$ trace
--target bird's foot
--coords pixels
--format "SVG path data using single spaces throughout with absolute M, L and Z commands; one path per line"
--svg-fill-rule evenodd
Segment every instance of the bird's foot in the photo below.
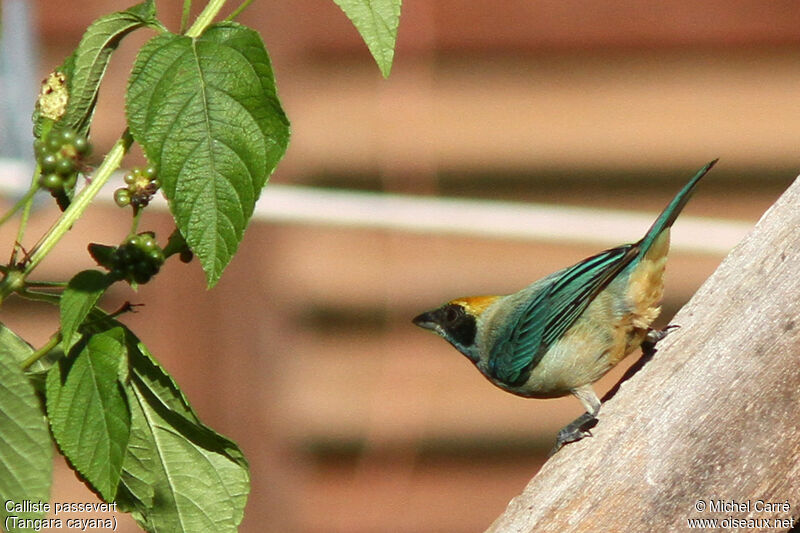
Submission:
M 595 416 L 587 412 L 580 416 L 559 431 L 556 443 L 549 455 L 552 456 L 566 444 L 580 440 L 586 437 L 592 436 L 590 429 L 596 425 L 598 420 Z
M 643 356 L 647 359 L 651 358 L 656 353 L 656 344 L 662 340 L 674 330 L 680 327 L 679 325 L 669 325 L 664 328 L 659 330 L 651 329 L 647 334 L 641 345 Z

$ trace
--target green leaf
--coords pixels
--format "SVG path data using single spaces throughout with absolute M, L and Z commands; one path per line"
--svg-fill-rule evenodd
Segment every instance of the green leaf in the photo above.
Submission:
M 4 325 L 0 323 L 0 505 L 1 528 L 12 525 L 11 515 L 24 519 L 43 518 L 44 512 L 17 512 L 6 507 L 6 502 L 48 502 L 52 476 L 52 443 L 41 403 L 36 396 L 33 387 L 21 369 L 20 363 L 25 360 L 33 353 L 33 349 Z M 26 529 L 13 529 L 13 531 L 21 531 Z
M 112 501 L 116 494 L 126 448 L 128 444 L 131 420 L 126 396 L 120 380 L 125 379 L 127 372 L 127 348 L 123 328 L 116 328 L 84 337 L 84 341 L 75 347 L 68 358 L 63 359 L 50 370 L 47 377 L 46 398 L 51 430 L 62 452 L 74 467 L 106 501 Z
M 157 167 L 162 188 L 178 227 L 205 270 L 209 288 L 216 283 L 237 249 L 262 188 L 286 150 L 289 138 L 289 124 L 277 96 L 270 60 L 258 33 L 236 23 L 223 23 L 209 27 L 198 39 L 166 33 L 155 37 L 139 51 L 128 86 L 126 108 L 130 130 L 135 140 L 142 145 L 149 161 Z
M 393 61 L 395 44 L 398 30 L 402 0 L 334 0 L 352 22 L 364 40 L 385 78 L 389 76 Z
M 127 34 L 143 26 L 160 27 L 156 17 L 154 0 L 148 0 L 124 11 L 116 12 L 97 19 L 88 27 L 75 51 L 65 62 L 63 68 L 66 72 L 69 97 L 65 113 L 60 122 L 64 125 L 84 134 L 88 131 L 97 99 L 98 90 L 112 53 Z
M 132 333 L 127 331 L 131 373 L 128 391 L 132 420 L 131 434 L 117 500 L 121 508 L 129 512 L 147 531 L 195 532 L 200 531 L 235 532 L 242 519 L 249 488 L 249 470 L 242 454 L 234 443 L 202 424 L 173 380 L 154 360 L 145 347 Z
M 65 352 L 69 351 L 75 342 L 74 335 L 96 303 L 113 281 L 105 273 L 95 270 L 85 270 L 75 275 L 69 282 L 61 297 L 60 308 L 62 339 L 62 345 Z

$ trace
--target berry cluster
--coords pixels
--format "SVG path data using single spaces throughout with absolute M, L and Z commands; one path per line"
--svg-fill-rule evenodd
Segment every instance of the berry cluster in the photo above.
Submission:
M 125 174 L 124 179 L 126 186 L 115 190 L 114 197 L 116 203 L 120 208 L 131 204 L 135 211 L 148 205 L 153 196 L 157 191 L 159 187 L 156 170 L 154 166 L 151 165 L 144 168 L 139 167 L 135 167 L 129 172 Z
M 89 252 L 99 265 L 109 270 L 114 277 L 139 284 L 147 283 L 159 270 L 165 260 L 165 256 L 155 239 L 155 235 L 151 232 L 144 232 L 127 238 L 123 243 L 116 247 L 97 244 L 93 243 L 89 245 Z
M 91 146 L 86 137 L 67 127 L 66 129 L 52 130 L 44 137 L 35 141 L 34 146 L 35 154 L 41 170 L 39 181 L 40 186 L 50 191 L 51 195 L 61 201 L 66 198 L 66 191 L 71 191 L 75 185 L 78 173 L 84 167 L 83 160 L 91 151 Z

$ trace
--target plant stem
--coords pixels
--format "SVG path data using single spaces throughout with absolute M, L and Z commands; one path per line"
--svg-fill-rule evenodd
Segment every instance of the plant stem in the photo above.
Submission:
M 22 215 L 18 229 L 16 239 L 12 249 L 9 265 L 13 266 L 16 261 L 17 251 L 22 241 L 29 216 L 35 193 L 39 190 L 38 178 L 41 173 L 38 164 L 28 190 L 9 211 L 0 218 L 0 227 L 6 222 L 21 208 L 23 209 Z
M 15 263 L 17 259 L 17 248 L 22 246 L 22 239 L 25 235 L 25 230 L 28 226 L 28 220 L 31 215 L 31 209 L 33 206 L 33 194 L 31 194 L 22 210 L 22 218 L 19 219 L 19 227 L 17 230 L 17 239 L 14 245 L 14 250 L 11 254 L 11 263 Z M 31 189 L 35 195 L 38 188 L 38 184 L 36 182 Z
M 190 13 L 192 0 L 184 0 L 182 13 L 180 27 L 180 32 L 181 34 L 185 31 Z
M 27 192 L 18 200 L 16 204 L 1 217 L 0 218 L 0 227 L 6 222 L 21 208 L 31 199 L 39 187 L 37 182 L 35 179 Z
M 37 290 L 29 290 L 27 288 L 19 292 L 20 297 L 34 301 L 39 301 L 49 303 L 58 306 L 60 302 L 61 295 Z
M 232 12 L 229 16 L 224 19 L 226 21 L 232 21 L 237 17 L 251 4 L 253 0 L 244 0 L 244 2 Z
M 166 246 L 163 247 L 163 251 L 165 258 L 169 257 L 172 255 L 181 253 L 184 250 L 188 249 L 185 241 L 180 231 L 176 228 L 170 235 Z
M 189 37 L 195 38 L 199 37 L 210 24 L 217 15 L 225 3 L 225 0 L 209 0 L 208 4 L 198 16 L 192 25 L 187 31 L 185 35 Z
M 10 264 L 15 263 L 17 250 L 21 245 L 30 215 L 33 203 L 33 197 L 39 188 L 38 183 L 39 170 L 37 165 L 37 172 L 32 182 L 31 187 L 26 195 L 27 199 L 24 205 L 17 233 L 16 239 L 12 253 Z
M 59 330 L 53 334 L 47 342 L 41 347 L 32 353 L 22 364 L 22 369 L 24 370 L 28 368 L 37 361 L 46 355 L 60 343 L 62 338 L 61 330 Z
M 36 281 L 34 282 L 26 282 L 26 287 L 35 288 L 64 288 L 69 284 L 66 282 Z
M 83 188 L 70 205 L 31 251 L 24 269 L 20 274 L 23 279 L 29 275 L 80 217 L 120 164 L 123 157 L 134 141 L 127 128 L 121 137 L 107 155 L 87 186 Z M 0 286 L 0 303 L 13 291 L 19 289 L 16 284 L 4 283 Z
M 135 235 L 141 218 L 142 210 L 137 208 L 134 212 L 132 219 L 132 224 L 131 229 L 129 233 L 129 237 Z

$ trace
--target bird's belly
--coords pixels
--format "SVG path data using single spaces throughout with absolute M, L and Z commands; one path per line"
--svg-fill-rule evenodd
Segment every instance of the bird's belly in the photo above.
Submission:
M 550 348 L 539 364 L 534 368 L 522 389 L 531 397 L 556 397 L 568 394 L 574 389 L 598 380 L 641 344 L 648 330 L 630 327 L 620 324 L 602 331 L 592 331 L 593 327 L 579 327 Z

